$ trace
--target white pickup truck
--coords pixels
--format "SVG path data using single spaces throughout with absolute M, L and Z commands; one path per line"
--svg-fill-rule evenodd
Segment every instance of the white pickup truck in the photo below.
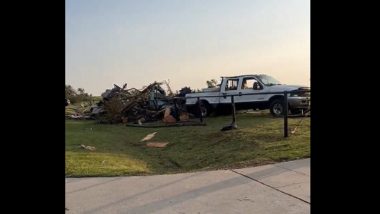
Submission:
M 284 112 L 283 99 L 284 95 L 280 94 L 269 94 L 243 95 L 254 93 L 288 92 L 288 108 L 291 114 L 297 114 L 310 109 L 310 87 L 286 85 L 282 84 L 271 76 L 261 74 L 259 75 L 244 75 L 238 76 L 222 77 L 221 84 L 214 88 L 203 89 L 202 92 L 186 94 L 186 105 L 189 111 L 206 116 L 218 108 L 230 108 L 231 104 L 231 95 L 242 95 L 240 96 L 234 96 L 235 105 L 237 110 L 242 109 L 269 109 L 272 115 L 276 117 L 282 116 Z M 207 97 L 209 96 L 225 96 L 223 97 Z M 199 103 L 201 107 L 201 111 L 199 111 Z M 297 93 L 291 92 L 293 91 L 298 91 Z M 198 96 L 200 101 L 198 104 Z

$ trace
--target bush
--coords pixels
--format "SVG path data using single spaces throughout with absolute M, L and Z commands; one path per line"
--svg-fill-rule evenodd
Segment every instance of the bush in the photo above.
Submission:
M 192 92 L 191 88 L 189 87 L 184 87 L 181 89 L 180 90 L 178 94 L 179 97 L 183 97 L 187 94 Z
M 65 88 L 65 98 L 69 100 L 72 104 L 84 102 L 91 102 L 92 104 L 92 95 L 84 92 L 86 91 L 82 88 L 78 88 L 78 90 L 76 90 L 70 85 L 66 85 Z

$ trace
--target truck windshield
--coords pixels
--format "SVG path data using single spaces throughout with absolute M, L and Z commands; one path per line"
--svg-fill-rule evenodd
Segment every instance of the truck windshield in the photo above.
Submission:
M 258 77 L 264 85 L 268 86 L 277 85 L 281 85 L 281 83 L 277 80 L 270 76 L 266 75 L 258 75 Z

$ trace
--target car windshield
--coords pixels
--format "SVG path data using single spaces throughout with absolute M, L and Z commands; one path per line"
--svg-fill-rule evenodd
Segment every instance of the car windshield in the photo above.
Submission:
M 281 83 L 277 80 L 270 76 L 266 75 L 258 75 L 258 77 L 261 81 L 261 82 L 267 86 L 277 85 L 281 85 Z

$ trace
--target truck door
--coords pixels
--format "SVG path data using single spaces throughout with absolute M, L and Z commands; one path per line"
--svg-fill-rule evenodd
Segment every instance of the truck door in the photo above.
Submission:
M 251 94 L 253 95 L 249 95 L 239 96 L 235 97 L 235 102 L 240 103 L 245 107 L 248 108 L 253 107 L 258 104 L 258 106 L 261 102 L 265 101 L 265 95 L 254 95 L 255 93 L 259 93 L 264 91 L 262 85 L 258 80 L 253 77 L 241 77 L 241 83 L 239 86 L 239 92 L 241 92 L 241 94 Z

